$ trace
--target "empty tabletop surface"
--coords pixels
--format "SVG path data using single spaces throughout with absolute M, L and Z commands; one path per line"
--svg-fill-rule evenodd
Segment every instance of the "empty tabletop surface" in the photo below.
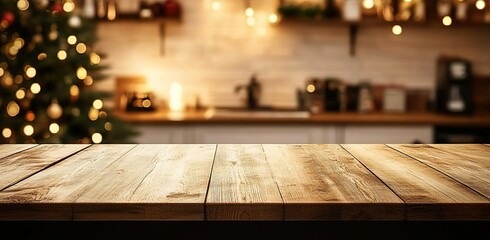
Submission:
M 0 220 L 362 220 L 490 220 L 490 145 L 482 144 L 426 144 L 348 145 L 326 144 L 174 144 L 71 145 L 55 144 L 19 144 L 15 145 L 0 145 Z

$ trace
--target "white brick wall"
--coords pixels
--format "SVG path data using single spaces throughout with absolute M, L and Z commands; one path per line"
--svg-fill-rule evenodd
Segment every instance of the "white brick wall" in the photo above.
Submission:
M 221 0 L 222 8 L 218 13 L 210 9 L 211 0 L 180 0 L 184 10 L 184 18 L 181 24 L 167 24 L 164 56 L 160 56 L 160 46 L 159 27 L 157 23 L 133 22 L 100 23 L 98 27 L 99 41 L 97 48 L 109 55 L 105 62 L 111 66 L 108 72 L 112 75 L 144 75 L 150 78 L 156 94 L 163 98 L 167 96 L 167 87 L 173 80 L 183 84 L 185 96 L 190 103 L 196 95 L 200 95 L 204 104 L 225 105 L 240 105 L 240 99 L 232 91 L 237 84 L 246 83 L 253 72 L 257 72 L 259 80 L 263 83 L 263 103 L 284 106 L 296 106 L 295 87 L 302 87 L 306 79 L 312 77 L 338 77 L 353 84 L 367 78 L 374 83 L 396 83 L 408 86 L 433 89 L 435 82 L 435 60 L 439 54 L 454 54 L 473 60 L 475 73 L 490 74 L 490 26 L 461 26 L 457 27 L 427 26 L 405 26 L 402 36 L 393 36 L 390 25 L 366 26 L 359 30 L 356 58 L 348 55 L 348 31 L 347 26 L 319 24 L 286 24 L 272 27 L 261 23 L 255 28 L 250 28 L 245 24 L 244 1 L 236 0 Z M 275 9 L 276 0 L 251 1 L 259 18 L 264 18 Z M 99 88 L 113 89 L 114 80 L 109 80 L 100 84 Z M 264 36 L 259 35 L 256 30 L 263 26 L 267 31 Z

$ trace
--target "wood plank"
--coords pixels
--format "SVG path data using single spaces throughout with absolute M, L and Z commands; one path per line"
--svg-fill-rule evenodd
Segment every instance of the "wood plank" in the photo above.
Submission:
M 206 192 L 210 177 L 216 145 L 209 144 L 207 145 L 139 145 L 110 165 L 103 169 L 87 183 L 83 185 L 85 189 L 74 202 L 73 211 L 73 218 L 88 220 L 96 219 L 101 220 L 123 219 L 160 220 L 204 220 L 204 207 Z
M 63 161 L 54 166 L 43 171 L 1 192 L 0 193 L 0 219 L 19 220 L 72 220 L 72 204 L 78 197 L 90 184 L 91 179 L 98 174 L 101 170 L 106 168 L 137 145 L 93 145 L 74 156 Z
M 26 150 L 17 154 L 11 155 L 0 160 L 0 189 L 3 189 L 28 177 L 73 154 L 91 145 L 82 144 L 64 145 L 53 144 L 51 145 L 40 145 Z
M 37 145 L 35 144 L 2 144 L 4 145 L 0 145 L 0 159 L 17 153 L 33 147 Z
M 490 219 L 490 202 L 484 197 L 471 189 L 422 163 L 407 156 L 385 145 L 341 145 L 347 150 L 385 183 L 405 201 L 407 209 L 407 220 L 457 220 L 480 219 Z
M 16 216 L 21 219 L 36 219 L 41 218 L 62 219 L 63 217 L 76 220 L 160 220 L 167 219 L 204 220 L 204 203 L 216 145 L 94 145 L 73 157 L 5 191 L 0 193 L 1 211 L 13 206 L 14 209 L 3 216 L 4 220 Z M 41 213 L 52 212 L 50 216 L 36 214 L 36 210 Z M 26 206 L 32 207 L 27 209 L 22 209 Z M 32 206 L 37 207 L 33 211 Z
M 273 175 L 278 185 L 285 204 L 285 220 L 404 220 L 404 202 L 399 198 L 375 176 L 341 147 L 337 145 L 263 145 L 267 160 L 270 164 Z
M 206 208 L 207 220 L 283 220 L 283 202 L 279 191 L 268 165 L 264 151 L 261 145 L 234 145 L 220 144 L 217 149 L 214 166 L 206 202 Z
M 414 158 L 440 171 L 480 193 L 490 199 L 490 148 L 483 145 L 464 144 L 436 145 L 410 145 L 390 145 L 389 146 Z

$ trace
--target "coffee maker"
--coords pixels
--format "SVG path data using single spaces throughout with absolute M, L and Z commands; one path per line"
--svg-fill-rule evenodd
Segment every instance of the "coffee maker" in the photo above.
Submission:
M 473 113 L 472 88 L 473 75 L 471 69 L 471 63 L 468 61 L 460 58 L 448 57 L 440 57 L 437 61 L 437 92 L 436 96 L 437 98 L 436 107 L 438 112 L 450 114 L 464 114 L 468 115 Z

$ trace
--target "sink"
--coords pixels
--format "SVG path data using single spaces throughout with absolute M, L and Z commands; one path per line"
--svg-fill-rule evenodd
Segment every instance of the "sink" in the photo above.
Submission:
M 237 107 L 238 108 L 232 107 L 220 107 L 218 108 L 211 109 L 212 113 L 212 117 L 221 118 L 306 118 L 310 117 L 310 112 L 296 109 L 281 108 L 265 107 L 261 107 L 254 109 L 241 108 Z

